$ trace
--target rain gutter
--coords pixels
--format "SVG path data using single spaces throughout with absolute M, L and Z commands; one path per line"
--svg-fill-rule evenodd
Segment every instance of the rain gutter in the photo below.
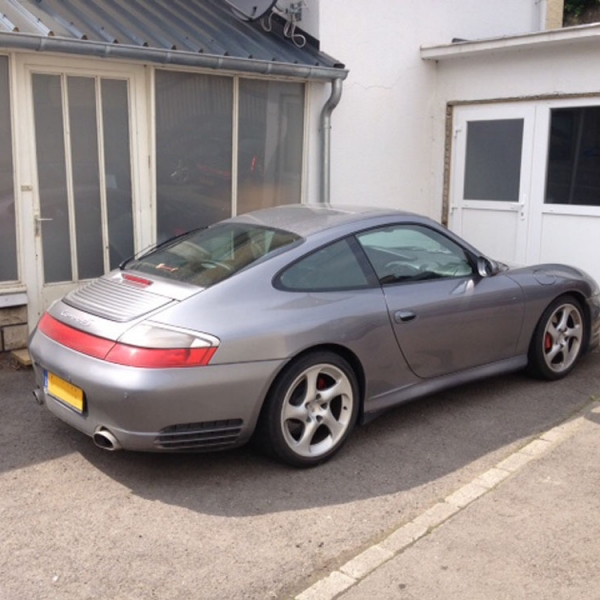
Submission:
M 11 32 L 0 32 L 0 47 L 41 52 L 54 52 L 88 56 L 163 64 L 195 67 L 269 75 L 291 77 L 315 80 L 333 80 L 344 79 L 348 73 L 345 69 L 315 65 L 304 65 L 228 56 L 221 56 L 188 51 L 144 47 L 113 43 L 85 40 L 77 40 L 60 37 Z
M 321 127 L 320 131 L 321 137 L 321 187 L 319 199 L 320 203 L 328 204 L 330 201 L 331 189 L 331 179 L 330 175 L 331 165 L 330 157 L 331 153 L 331 116 L 333 111 L 339 103 L 342 95 L 342 78 L 337 78 L 332 80 L 332 87 L 330 96 L 323 108 L 321 114 Z

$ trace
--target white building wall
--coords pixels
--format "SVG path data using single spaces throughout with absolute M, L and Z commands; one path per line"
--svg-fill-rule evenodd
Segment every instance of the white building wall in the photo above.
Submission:
M 444 158 L 445 146 L 446 108 L 448 104 L 471 103 L 483 107 L 508 105 L 536 107 L 534 148 L 531 166 L 531 186 L 525 191 L 529 207 L 526 263 L 555 262 L 571 264 L 586 270 L 600 282 L 600 266 L 597 260 L 600 236 L 600 207 L 545 204 L 545 186 L 550 107 L 576 106 L 585 104 L 600 105 L 600 55 L 598 43 L 600 39 L 600 25 L 591 25 L 553 32 L 542 36 L 529 36 L 519 40 L 497 40 L 468 55 L 438 56 L 437 65 L 437 96 L 434 109 L 434 161 L 440 166 Z M 434 179 L 434 197 L 441 199 L 444 191 L 442 173 L 437 173 Z
M 441 203 L 439 184 L 442 168 L 439 147 L 443 142 L 436 119 L 440 104 L 436 97 L 436 63 L 420 59 L 420 45 L 450 43 L 453 38 L 476 39 L 541 30 L 545 15 L 545 0 L 373 0 L 367 3 L 362 0 L 321 0 L 317 5 L 319 16 L 311 21 L 312 33 L 320 39 L 322 49 L 346 64 L 350 71 L 339 106 L 333 113 L 331 186 L 333 203 L 356 203 L 392 206 L 423 213 L 439 219 Z M 315 11 L 315 0 L 307 0 L 309 11 Z M 314 102 L 322 101 L 315 95 Z

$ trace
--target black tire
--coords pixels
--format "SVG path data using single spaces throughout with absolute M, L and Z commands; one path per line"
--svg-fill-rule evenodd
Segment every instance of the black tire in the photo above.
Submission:
M 262 411 L 258 432 L 261 444 L 272 455 L 290 465 L 297 467 L 312 467 L 324 462 L 338 452 L 350 434 L 356 422 L 359 408 L 359 390 L 355 374 L 347 361 L 335 353 L 322 351 L 304 356 L 291 363 L 274 384 L 269 393 Z
M 537 325 L 533 335 L 529 351 L 529 371 L 538 378 L 548 380 L 557 380 L 563 378 L 574 368 L 582 353 L 584 345 L 586 327 L 585 316 L 580 304 L 575 298 L 569 295 L 565 295 L 554 300 L 545 310 Z

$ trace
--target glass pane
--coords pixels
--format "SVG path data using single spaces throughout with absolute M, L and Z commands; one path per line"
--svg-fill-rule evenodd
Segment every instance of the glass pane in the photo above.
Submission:
M 300 240 L 299 236 L 287 231 L 245 224 L 224 223 L 182 236 L 148 254 L 127 263 L 127 269 L 150 273 L 178 281 L 183 281 L 203 287 L 209 287 L 233 275 L 256 261 L 285 248 Z
M 78 270 L 79 280 L 102 275 L 104 271 L 103 256 L 102 223 L 98 155 L 97 117 L 96 110 L 95 82 L 93 78 L 69 77 L 67 81 L 68 87 L 68 99 L 71 142 L 72 164 Z
M 34 104 L 37 166 L 38 170 L 38 185 L 41 217 L 49 220 L 41 222 L 43 249 L 44 279 L 46 283 L 72 280 L 69 229 L 68 202 L 67 195 L 63 125 L 63 111 L 60 76 L 36 74 L 32 79 Z
M 127 81 L 102 79 L 101 83 L 104 147 L 104 165 L 105 169 L 110 269 L 116 268 L 120 262 L 133 255 L 134 251 L 130 142 L 129 111 Z
M 307 257 L 299 261 L 285 271 L 281 276 L 279 282 L 282 287 L 292 290 L 322 290 L 320 291 L 360 288 L 368 286 L 368 280 L 359 262 L 347 240 L 342 240 L 313 253 Z
M 301 199 L 301 184 L 304 114 L 304 83 L 273 82 L 241 79 L 240 84 L 240 104 L 238 158 L 238 214 L 261 208 L 285 204 L 299 203 Z
M 231 216 L 232 128 L 233 94 L 233 82 L 231 78 L 157 70 L 156 75 L 156 149 L 157 171 L 157 238 L 159 242 L 193 228 L 206 226 Z
M 464 200 L 489 200 L 519 202 L 519 197 L 523 128 L 523 119 L 502 119 L 504 120 L 468 121 L 465 173 Z
M 586 107 L 555 109 L 551 111 L 550 139 L 547 172 L 545 202 L 551 204 L 567 204 L 600 206 L 600 107 Z
M 473 270 L 466 253 L 460 246 L 440 233 L 433 230 L 415 225 L 383 228 L 357 236 L 382 284 L 397 283 L 408 281 L 418 281 L 452 277 L 463 277 L 473 275 Z
M 0 281 L 18 280 L 16 248 L 16 229 L 13 175 L 12 141 L 8 67 L 8 58 L 0 55 L 0 258 Z

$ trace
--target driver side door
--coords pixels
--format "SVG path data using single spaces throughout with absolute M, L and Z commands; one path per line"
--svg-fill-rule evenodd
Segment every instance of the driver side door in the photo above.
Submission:
M 358 234 L 357 238 L 376 272 L 383 289 L 391 323 L 399 346 L 412 371 L 421 378 L 433 378 L 513 357 L 520 332 L 524 308 L 522 290 L 513 280 L 501 273 L 491 277 L 481 277 L 476 271 L 468 252 L 442 232 L 420 224 L 399 224 Z

